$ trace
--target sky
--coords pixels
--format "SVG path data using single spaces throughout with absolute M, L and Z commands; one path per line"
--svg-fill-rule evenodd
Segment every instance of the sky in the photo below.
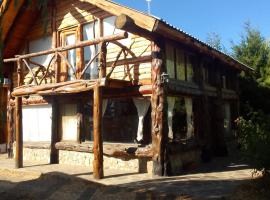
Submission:
M 207 34 L 213 32 L 217 33 L 222 38 L 222 43 L 229 52 L 230 50 L 232 41 L 237 44 L 240 41 L 241 35 L 244 31 L 244 22 L 250 22 L 252 26 L 260 30 L 263 36 L 270 39 L 270 0 L 151 0 L 151 14 L 166 20 L 168 22 L 203 41 L 206 41 Z M 147 5 L 146 0 L 112 0 L 114 1 L 123 4 L 141 11 L 147 12 Z

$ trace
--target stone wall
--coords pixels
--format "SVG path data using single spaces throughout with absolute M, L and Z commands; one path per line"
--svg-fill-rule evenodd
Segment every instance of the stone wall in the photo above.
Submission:
M 110 169 L 127 170 L 133 172 L 138 172 L 143 173 L 150 172 L 152 171 L 151 166 L 152 161 L 146 160 L 148 159 L 142 159 L 144 158 L 138 159 L 124 160 L 117 158 L 105 156 L 103 156 L 104 162 L 104 169 Z M 62 164 L 78 165 L 85 166 L 89 166 L 91 169 L 92 167 L 94 157 L 93 153 L 89 153 L 81 152 L 70 151 L 60 150 L 59 153 L 59 163 Z
M 138 159 L 124 160 L 117 158 L 112 157 L 104 156 L 104 169 L 114 169 L 127 171 L 131 172 L 150 173 L 152 172 L 152 162 L 147 159 L 142 158 Z M 59 164 L 86 166 L 92 169 L 94 156 L 93 153 L 80 152 L 63 150 L 59 150 Z M 26 161 L 48 163 L 50 163 L 50 148 L 35 148 L 23 147 L 23 160 Z M 15 144 L 13 150 L 14 152 L 14 156 L 16 151 Z

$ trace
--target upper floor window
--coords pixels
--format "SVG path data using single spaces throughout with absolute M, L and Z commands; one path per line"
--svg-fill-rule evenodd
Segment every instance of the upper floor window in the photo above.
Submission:
M 68 61 L 73 68 L 72 70 L 69 66 L 68 69 L 68 80 L 73 80 L 74 78 L 74 70 L 76 73 L 76 49 L 71 49 L 67 51 L 67 55 Z M 65 38 L 65 44 L 66 46 L 71 45 L 77 44 L 76 43 L 76 37 L 75 33 L 73 34 L 67 34 Z
M 32 40 L 29 43 L 29 52 L 27 53 L 34 53 L 51 49 L 52 43 L 52 37 L 50 36 L 45 36 L 38 39 Z M 36 63 L 40 64 L 46 67 L 49 63 L 52 56 L 53 55 L 42 55 L 44 56 L 40 56 L 31 58 L 32 61 Z M 37 66 L 32 64 L 29 66 L 33 67 Z
M 98 51 L 98 45 L 90 45 L 92 46 L 88 46 L 84 47 L 84 56 L 83 54 L 84 62 L 84 67 L 89 62 L 90 62 L 92 59 L 93 61 L 86 71 L 85 74 L 84 78 L 87 79 L 93 79 L 98 78 L 98 56 L 94 59 L 96 60 L 93 60 Z M 99 32 L 99 27 L 97 22 L 95 21 L 84 25 L 83 28 L 83 39 L 84 41 L 88 40 L 92 40 L 96 38 L 100 33 Z
M 193 57 L 184 52 L 178 48 L 175 47 L 169 44 L 167 44 L 166 47 L 166 62 L 167 72 L 170 78 L 175 78 L 179 80 L 191 82 L 193 81 Z

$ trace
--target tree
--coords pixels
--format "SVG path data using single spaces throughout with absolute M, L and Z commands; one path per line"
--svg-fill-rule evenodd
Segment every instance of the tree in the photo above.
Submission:
M 212 47 L 220 51 L 226 52 L 226 50 L 224 46 L 225 45 L 222 45 L 221 39 L 220 35 L 214 32 L 211 32 L 207 34 L 206 42 Z
M 270 83 L 268 80 L 270 75 L 270 51 L 269 44 L 259 31 L 251 26 L 250 23 L 245 23 L 245 33 L 241 35 L 241 40 L 239 44 L 233 45 L 232 49 L 234 57 L 241 62 L 253 68 L 254 69 L 254 73 L 252 77 L 257 81 L 263 84 L 268 84 L 268 82 Z

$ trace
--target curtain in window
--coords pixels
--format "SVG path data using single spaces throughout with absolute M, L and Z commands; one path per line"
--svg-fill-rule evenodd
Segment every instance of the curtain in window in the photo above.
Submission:
M 170 45 L 167 44 L 166 47 L 166 64 L 167 72 L 170 78 L 175 78 L 174 62 L 174 47 Z
M 183 80 L 184 82 L 185 78 L 185 66 L 184 53 L 182 51 L 178 50 L 177 49 L 176 57 L 176 61 L 177 75 L 177 79 L 179 80 Z
M 77 105 L 75 104 L 65 104 L 61 106 L 61 110 L 62 128 L 62 140 L 67 141 L 77 141 Z
M 31 106 L 23 107 L 22 111 L 23 117 L 23 140 L 26 142 L 38 142 L 51 141 L 51 119 L 52 109 L 51 105 L 44 105 L 40 106 Z
M 175 97 L 167 97 L 168 107 L 168 125 L 169 131 L 168 135 L 169 139 L 173 139 L 173 129 L 172 131 L 173 123 L 173 113 L 175 102 Z
M 29 53 L 34 53 L 42 51 L 51 49 L 52 45 L 52 37 L 50 36 L 46 36 L 35 40 L 30 41 L 29 44 Z M 47 55 L 35 57 L 31 58 L 31 60 L 42 65 L 46 67 L 49 63 L 50 60 L 52 56 L 52 54 L 48 55 Z M 31 64 L 30 63 L 30 67 L 35 67 L 35 65 Z
M 85 24 L 83 27 L 83 40 L 92 40 L 97 37 L 98 33 L 99 35 L 98 28 L 98 23 L 92 23 L 88 24 Z M 91 60 L 92 60 L 94 56 L 98 53 L 98 45 L 92 45 L 90 46 L 84 47 L 84 61 L 85 65 Z M 96 58 L 89 67 L 85 74 L 85 79 L 93 79 L 98 78 L 98 58 Z
M 192 117 L 193 113 L 192 100 L 191 98 L 185 98 L 186 111 L 187 115 L 187 139 L 191 138 L 192 137 L 194 133 L 193 122 L 193 115 Z
M 105 114 L 108 103 L 108 99 L 103 99 L 102 106 L 102 116 L 104 116 L 104 114 Z
M 138 117 L 139 117 L 137 133 L 137 140 L 140 141 L 143 139 L 143 126 L 145 115 L 146 115 L 150 105 L 150 101 L 148 99 L 134 98 L 133 97 L 133 101 L 137 109 Z
M 76 49 L 70 49 L 72 50 L 68 50 L 68 60 L 72 67 L 73 67 L 74 71 L 76 71 Z M 66 45 L 74 45 L 76 43 L 76 39 L 75 34 L 70 34 L 72 35 L 67 35 L 66 38 Z M 74 80 L 73 70 L 69 68 L 68 69 L 68 79 L 70 80 Z
M 192 57 L 191 56 L 187 56 L 187 80 L 188 82 L 192 82 L 193 80 L 193 72 Z

